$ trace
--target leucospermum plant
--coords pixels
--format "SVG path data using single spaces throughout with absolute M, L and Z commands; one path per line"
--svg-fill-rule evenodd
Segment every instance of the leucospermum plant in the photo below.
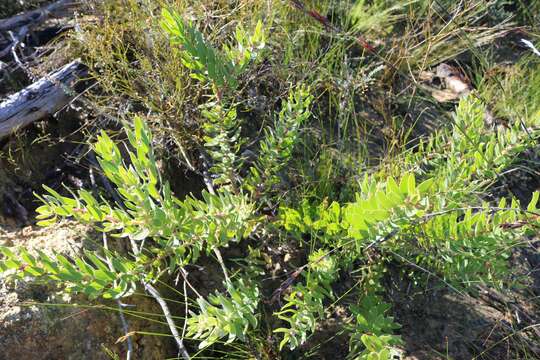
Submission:
M 253 35 L 248 36 L 240 25 L 236 32 L 237 45 L 225 48 L 224 54 L 210 46 L 199 31 L 176 14 L 164 10 L 162 26 L 169 34 L 173 45 L 180 44 L 185 55 L 184 63 L 198 80 L 210 83 L 216 92 L 215 101 L 207 104 L 202 112 L 208 121 L 204 124 L 206 147 L 213 162 L 209 172 L 213 175 L 209 191 L 203 191 L 200 197 L 189 196 L 181 200 L 174 196 L 167 181 L 161 178 L 152 146 L 152 133 L 141 118 L 134 118 L 133 127 L 125 125 L 128 142 L 125 158 L 118 144 L 111 139 L 105 131 L 101 133 L 92 147 L 102 172 L 114 192 L 107 197 L 97 197 L 90 191 L 80 190 L 66 197 L 46 186 L 46 194 L 36 196 L 45 204 L 37 209 L 40 226 L 50 226 L 61 218 L 71 218 L 83 223 L 92 224 L 98 230 L 120 241 L 126 241 L 131 248 L 127 255 L 105 249 L 85 252 L 84 256 L 69 259 L 60 254 L 33 256 L 23 249 L 12 250 L 5 247 L 0 248 L 4 257 L 0 262 L 0 270 L 15 270 L 18 277 L 31 276 L 61 283 L 69 291 L 86 293 L 90 298 L 103 297 L 117 299 L 131 295 L 139 285 L 155 284 L 165 275 L 171 275 L 196 262 L 202 254 L 216 254 L 224 273 L 224 290 L 204 298 L 198 294 L 195 310 L 190 310 L 186 325 L 187 335 L 199 342 L 199 348 L 205 348 L 225 338 L 228 343 L 238 339 L 246 341 L 246 334 L 259 324 L 257 311 L 260 301 L 259 284 L 248 278 L 231 279 L 218 250 L 238 242 L 250 235 L 256 223 L 255 205 L 248 191 L 241 189 L 238 171 L 243 164 L 236 154 L 242 146 L 235 108 L 227 105 L 221 96 L 221 90 L 234 88 L 238 76 L 264 47 L 264 35 L 262 23 L 258 22 Z M 281 156 L 272 155 L 267 145 L 262 147 L 262 161 L 269 166 L 266 176 L 274 176 L 282 160 L 287 160 L 298 137 L 298 127 L 309 115 L 310 94 L 304 86 L 293 90 L 275 125 L 286 150 Z M 265 144 L 278 142 L 270 129 Z M 262 181 L 263 176 L 258 175 L 257 180 Z
M 483 127 L 484 107 L 475 99 L 463 99 L 456 113 L 456 127 L 438 134 L 430 147 L 437 148 L 432 157 L 415 153 L 410 164 L 413 170 L 395 178 L 383 173 L 364 177 L 355 200 L 347 204 L 333 203 L 313 204 L 305 201 L 298 207 L 281 206 L 280 224 L 284 230 L 301 238 L 308 236 L 325 251 L 327 257 L 342 260 L 337 263 L 337 271 L 349 269 L 351 263 L 362 261 L 373 251 L 381 261 L 390 261 L 419 270 L 417 276 L 422 276 L 423 271 L 438 278 L 456 291 L 465 291 L 480 283 L 498 287 L 511 283 L 508 259 L 513 248 L 519 245 L 523 238 L 538 226 L 539 214 L 537 204 L 540 194 L 535 191 L 529 204 L 524 208 L 515 198 L 489 203 L 476 195 L 496 179 L 496 170 L 510 165 L 516 153 L 531 141 L 530 134 L 516 126 L 505 130 L 491 131 Z M 388 359 L 400 342 L 393 332 L 400 327 L 386 314 L 390 308 L 384 302 L 382 286 L 371 286 L 382 278 L 384 265 L 376 262 L 368 267 L 376 274 L 371 276 L 371 285 L 363 288 L 360 304 L 350 307 L 353 318 L 349 328 L 351 332 L 350 357 L 356 359 Z M 294 285 L 294 296 L 287 297 L 288 303 L 276 314 L 288 322 L 289 327 L 275 330 L 284 334 L 281 346 L 293 349 L 303 345 L 316 328 L 316 324 L 324 318 L 319 304 L 331 301 L 334 295 L 324 290 L 329 286 L 306 280 L 304 285 Z M 420 169 L 417 164 L 426 161 Z M 303 322 L 295 321 L 299 317 Z
M 239 342 L 253 344 L 252 333 L 271 339 L 275 353 L 301 351 L 340 301 L 347 305 L 345 332 L 350 342 L 348 360 L 386 360 L 397 354 L 402 343 L 383 284 L 387 265 L 418 270 L 414 275 L 420 279 L 424 270 L 459 292 L 478 282 L 500 287 L 507 282 L 509 251 L 538 223 L 537 192 L 526 208 L 513 198 L 490 201 L 477 195 L 495 181 L 499 173 L 512 164 L 518 153 L 538 140 L 538 134 L 525 131 L 517 124 L 494 131 L 484 128 L 485 106 L 471 97 L 462 99 L 451 127 L 440 131 L 396 161 L 398 171 L 375 170 L 352 186 L 355 196 L 339 202 L 306 195 L 299 201 L 288 199 L 283 191 L 288 165 L 302 139 L 302 127 L 309 123 L 313 98 L 309 86 L 293 85 L 273 123 L 254 138 L 242 133 L 242 115 L 231 93 L 239 87 L 244 72 L 262 57 L 267 31 L 259 20 L 251 33 L 239 24 L 231 41 L 219 49 L 212 45 L 195 26 L 174 12 L 163 10 L 161 25 L 175 50 L 182 52 L 182 62 L 209 93 L 209 101 L 200 107 L 204 145 L 199 149 L 206 165 L 202 172 L 209 190 L 179 199 L 162 176 L 154 154 L 152 133 L 141 117 L 135 117 L 132 125 L 126 125 L 127 142 L 125 150 L 104 131 L 92 146 L 109 190 L 100 196 L 88 190 L 68 191 L 70 197 L 46 187 L 46 193 L 37 195 L 43 204 L 37 211 L 40 226 L 50 226 L 63 217 L 92 225 L 110 239 L 129 245 L 126 253 L 103 248 L 72 257 L 57 254 L 31 253 L 25 249 L 1 247 L 0 271 L 10 271 L 16 278 L 31 277 L 59 283 L 68 291 L 82 293 L 94 298 L 118 299 L 132 295 L 140 285 L 162 303 L 153 285 L 177 273 L 185 275 L 185 267 L 214 255 L 222 270 L 218 283 L 224 285 L 204 296 L 192 288 L 196 298 L 187 303 L 183 336 L 179 335 L 168 308 L 161 306 L 184 359 L 190 357 L 182 343 L 184 336 L 199 350 Z M 305 264 L 286 274 L 288 276 L 269 299 L 262 277 L 273 264 L 272 257 L 264 252 L 275 244 L 275 238 L 284 239 L 305 252 Z M 245 248 L 248 237 L 252 247 L 243 265 L 233 267 L 225 263 L 220 250 L 233 246 Z M 341 276 L 357 273 L 353 301 L 336 286 Z M 246 149 L 255 155 L 246 162 Z
M 133 128 L 125 126 L 128 139 L 127 159 L 123 158 L 120 148 L 104 131 L 92 147 L 104 176 L 114 187 L 119 200 L 109 200 L 95 197 L 89 190 L 79 190 L 70 197 L 63 196 L 51 188 L 45 187 L 46 194 L 37 196 L 45 204 L 37 209 L 40 226 L 51 226 L 60 218 L 72 218 L 82 223 L 93 224 L 99 231 L 132 244 L 128 256 L 106 250 L 95 252 L 86 251 L 84 257 L 69 259 L 60 254 L 49 256 L 41 252 L 35 257 L 22 248 L 15 252 L 4 246 L 0 250 L 5 257 L 0 262 L 0 270 L 15 270 L 18 277 L 31 276 L 58 282 L 65 286 L 67 290 L 84 293 L 92 298 L 102 297 L 116 299 L 131 295 L 139 283 L 153 283 L 159 280 L 163 274 L 172 274 L 190 263 L 195 263 L 203 252 L 208 254 L 233 242 L 238 242 L 250 234 L 255 226 L 254 203 L 242 192 L 233 193 L 222 187 L 216 194 L 203 191 L 201 200 L 190 196 L 181 201 L 172 194 L 168 182 L 161 179 L 152 146 L 152 134 L 142 119 L 136 116 Z M 196 300 L 201 313 L 191 312 L 192 316 L 188 320 L 188 334 L 201 341 L 200 347 L 208 346 L 227 336 L 229 342 L 235 339 L 244 339 L 248 328 L 258 325 L 255 314 L 259 301 L 258 285 L 249 280 L 230 281 L 226 275 L 225 292 Z M 227 167 L 221 167 L 214 171 L 225 175 Z M 306 108 L 301 106 L 298 110 L 302 115 Z M 291 97 L 291 101 L 302 101 L 297 97 Z M 283 113 L 280 117 L 285 122 Z
M 262 22 L 258 21 L 252 34 L 248 34 L 240 23 L 237 27 L 235 33 L 236 42 L 225 46 L 223 50 L 218 50 L 207 41 L 199 30 L 191 23 L 185 21 L 178 13 L 164 9 L 162 13 L 161 27 L 168 33 L 172 45 L 180 46 L 183 54 L 183 64 L 192 71 L 191 76 L 203 82 L 210 81 L 217 91 L 224 87 L 235 89 L 238 85 L 238 77 L 250 63 L 260 59 L 260 54 L 265 46 L 265 33 Z
M 47 255 L 41 252 L 35 256 L 22 249 L 12 250 L 3 246 L 0 251 L 4 256 L 0 263 L 1 271 L 14 270 L 14 275 L 20 278 L 27 276 L 49 280 L 65 286 L 66 290 L 84 293 L 90 297 L 117 298 L 129 296 L 139 284 L 147 285 L 157 283 L 164 274 L 172 274 L 187 265 L 196 262 L 201 253 L 210 253 L 233 242 L 238 242 L 251 233 L 254 225 L 254 205 L 245 195 L 222 192 L 215 194 L 203 192 L 201 200 L 190 196 L 182 201 L 173 195 L 167 182 L 161 180 L 153 152 L 151 133 L 140 117 L 134 119 L 134 128 L 125 127 L 130 146 L 127 151 L 128 158 L 124 159 L 117 144 L 103 131 L 93 147 L 104 175 L 114 187 L 119 202 L 96 197 L 86 190 L 80 190 L 68 198 L 47 187 L 47 194 L 38 196 L 44 204 L 37 211 L 40 226 L 50 226 L 60 218 L 70 217 L 80 222 L 94 225 L 98 230 L 122 241 L 127 241 L 131 246 L 128 254 L 121 254 L 107 250 L 85 252 L 84 256 L 69 259 L 60 254 Z M 258 291 L 256 286 L 249 287 L 241 281 L 227 281 L 226 291 L 230 298 L 227 303 L 215 304 L 212 312 L 222 321 L 213 325 L 219 332 L 207 331 L 210 322 L 202 320 L 210 314 L 206 299 L 198 299 L 202 313 L 189 321 L 189 331 L 199 334 L 195 337 L 204 340 L 202 344 L 212 343 L 225 336 L 233 339 L 241 336 L 234 322 L 247 318 L 252 319 L 241 328 L 257 325 L 254 315 L 258 300 Z M 210 296 L 210 302 L 221 298 L 226 295 Z M 233 321 L 232 326 L 224 327 L 229 321 Z

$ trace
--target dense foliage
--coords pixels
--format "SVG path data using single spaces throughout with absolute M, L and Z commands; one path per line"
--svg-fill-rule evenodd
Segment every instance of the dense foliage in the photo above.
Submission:
M 137 116 L 124 126 L 127 142 L 117 142 L 103 130 L 91 146 L 111 189 L 99 195 L 86 190 L 70 191 L 67 197 L 48 187 L 45 194 L 36 194 L 43 204 L 37 211 L 40 226 L 50 226 L 63 217 L 92 225 L 111 241 L 127 243 L 128 251 L 103 248 L 72 258 L 1 247 L 0 269 L 22 279 L 28 277 L 61 283 L 67 291 L 84 293 L 93 299 L 100 297 L 117 299 L 132 296 L 138 287 L 165 282 L 179 274 L 186 278 L 188 266 L 215 260 L 220 266 L 219 287 L 205 296 L 191 288 L 183 335 L 192 349 L 209 353 L 238 344 L 245 344 L 246 358 L 253 354 L 293 354 L 309 345 L 310 337 L 322 328 L 340 304 L 346 308 L 342 330 L 350 341 L 348 359 L 388 359 L 399 355 L 402 341 L 384 285 L 390 268 L 401 268 L 402 275 L 418 286 L 433 278 L 457 292 L 473 292 L 479 283 L 497 288 L 516 286 L 508 261 L 513 250 L 539 227 L 538 192 L 533 193 L 528 203 L 522 203 L 514 196 L 498 196 L 490 191 L 525 150 L 536 146 L 540 132 L 540 112 L 536 96 L 540 82 L 537 61 L 527 57 L 495 83 L 488 78 L 479 81 L 478 89 L 461 98 L 451 114 L 438 113 L 447 123 L 402 146 L 399 152 L 369 167 L 362 146 L 352 146 L 348 114 L 337 127 L 346 134 L 336 141 L 336 149 L 349 144 L 334 164 L 327 146 L 318 143 L 328 124 L 316 127 L 321 103 L 321 84 L 305 76 L 292 77 L 285 94 L 258 131 L 250 131 L 242 96 L 250 70 L 266 61 L 271 25 L 256 18 L 252 27 L 237 25 L 232 36 L 219 48 L 186 16 L 165 8 L 159 24 L 170 40 L 170 51 L 206 94 L 196 108 L 201 113 L 200 142 L 192 151 L 201 153 L 200 169 L 207 190 L 178 199 L 159 167 L 154 131 L 144 118 Z M 351 34 L 370 29 L 380 34 L 388 34 L 408 15 L 403 9 L 423 15 L 432 9 L 423 1 L 357 1 L 345 22 Z M 269 291 L 266 281 L 276 264 L 265 248 L 287 246 L 303 253 Z M 395 66 L 385 62 L 365 65 L 358 73 L 364 87 Z M 517 75 L 528 79 L 528 84 L 520 84 L 522 100 L 514 107 L 513 98 L 503 99 L 494 108 L 485 101 L 513 91 Z M 428 61 L 436 63 L 462 52 L 442 48 Z M 460 11 L 459 18 L 479 20 L 483 6 Z M 511 120 L 503 126 L 486 125 L 486 117 L 492 113 Z M 233 246 L 245 254 L 243 261 L 232 261 L 223 255 Z M 475 46 L 483 45 L 496 30 L 474 37 Z M 346 52 L 344 41 L 328 45 L 328 51 Z M 349 99 L 341 98 L 339 116 L 346 114 Z M 347 277 L 355 284 L 346 290 L 338 286 Z M 346 84 L 336 84 L 340 91 L 347 91 Z M 422 52 L 423 43 L 413 50 Z M 445 33 L 444 39 L 458 35 Z

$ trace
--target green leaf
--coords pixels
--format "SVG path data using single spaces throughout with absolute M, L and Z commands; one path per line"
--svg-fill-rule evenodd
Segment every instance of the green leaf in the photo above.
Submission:
M 109 273 L 109 271 L 108 266 L 95 255 L 91 252 L 89 251 L 85 251 L 85 254 L 96 267 L 104 273 Z
M 429 192 L 434 184 L 435 180 L 432 178 L 431 178 L 424 181 L 418 185 L 418 190 L 420 194 L 424 195 Z
M 527 208 L 527 211 L 533 212 L 537 210 L 537 208 L 536 207 L 540 196 L 540 192 L 538 191 L 534 191 L 532 195 L 532 198 Z

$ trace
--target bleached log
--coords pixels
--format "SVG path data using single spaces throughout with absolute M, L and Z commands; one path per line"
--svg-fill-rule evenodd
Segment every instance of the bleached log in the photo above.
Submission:
M 55 114 L 65 106 L 77 95 L 73 86 L 80 79 L 85 76 L 87 72 L 87 68 L 77 60 L 75 60 L 7 98 L 6 100 L 0 103 L 0 139 L 1 139 L 11 134 L 18 129 L 23 128 L 34 122 L 47 116 Z
M 72 0 L 60 0 L 55 2 L 34 10 L 30 11 L 4 19 L 0 19 L 0 31 L 12 31 L 24 26 L 28 26 L 31 27 L 39 24 L 46 20 L 50 15 L 54 15 L 59 12 L 64 10 L 75 2 Z

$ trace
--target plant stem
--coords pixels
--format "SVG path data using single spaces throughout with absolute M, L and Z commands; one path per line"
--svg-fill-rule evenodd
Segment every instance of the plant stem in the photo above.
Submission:
M 122 328 L 126 336 L 129 332 L 129 326 L 125 317 L 124 314 L 123 308 L 121 302 L 117 298 L 116 302 L 119 310 L 119 316 L 122 324 Z M 133 343 L 131 337 L 132 336 L 127 336 L 127 346 L 128 348 L 126 356 L 126 360 L 131 360 L 131 356 L 133 353 Z
M 167 321 L 170 330 L 176 342 L 178 349 L 179 347 L 180 354 L 184 360 L 189 360 L 190 356 L 185 347 L 182 338 L 178 332 L 175 324 L 167 304 L 160 294 L 157 289 L 147 282 L 143 281 L 143 285 L 150 295 L 158 302 Z
M 181 355 L 184 360 L 189 360 L 190 356 L 183 343 L 183 337 L 180 336 L 176 328 L 176 326 L 166 302 L 161 296 L 158 290 L 148 283 L 142 280 L 144 286 L 148 293 L 158 302 L 167 321 L 170 330 L 177 344 L 177 346 Z M 103 176 L 104 183 L 108 191 L 113 195 L 120 206 L 125 209 L 125 205 L 111 185 L 107 178 Z M 140 249 L 131 237 L 129 238 L 133 253 L 137 256 L 140 252 Z M 103 233 L 105 249 L 107 249 L 106 235 Z M 130 342 L 131 340 L 128 336 L 128 354 L 129 354 Z M 121 311 L 121 321 L 123 317 L 123 313 Z M 97 162 L 94 155 L 95 162 Z M 123 322 L 126 321 L 124 317 Z
M 231 284 L 232 284 L 230 279 L 228 275 L 228 272 L 223 259 L 221 253 L 218 248 L 214 248 L 214 252 L 220 265 L 221 265 L 223 273 L 224 273 L 225 279 L 228 285 Z
M 122 304 L 119 299 L 115 299 L 118 307 L 120 320 L 122 325 L 122 330 L 126 336 L 129 332 L 129 326 L 124 314 L 124 310 L 123 309 Z M 109 269 L 114 273 L 114 268 L 111 259 L 109 255 L 108 240 L 105 232 L 102 236 L 104 249 L 106 250 L 105 255 Z M 130 336 L 127 336 L 127 347 L 126 360 L 130 360 L 133 353 L 133 342 Z M 90 168 L 90 172 L 92 184 L 95 189 L 95 180 L 94 180 L 92 168 Z

